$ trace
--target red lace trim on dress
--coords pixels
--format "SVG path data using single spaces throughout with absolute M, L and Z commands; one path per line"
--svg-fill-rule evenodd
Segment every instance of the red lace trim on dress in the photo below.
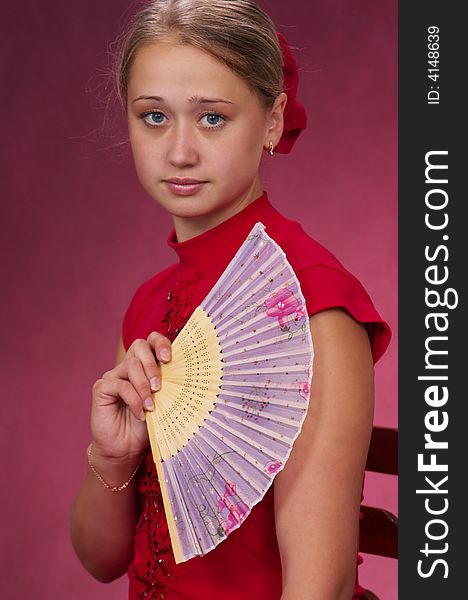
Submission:
M 137 540 L 132 567 L 133 576 L 139 583 L 137 597 L 143 600 L 160 600 L 169 598 L 167 586 L 168 581 L 175 580 L 172 572 L 175 562 L 172 550 L 169 532 L 163 506 L 163 501 L 154 463 L 150 449 L 147 450 L 139 475 L 138 492 L 141 512 L 137 527 Z
M 137 597 L 142 600 L 156 600 L 169 599 L 172 594 L 168 586 L 177 582 L 174 572 L 175 562 L 159 483 L 150 447 L 146 453 L 142 466 L 138 475 L 138 491 L 141 514 L 138 522 L 134 558 L 132 564 L 132 573 L 135 580 L 139 583 Z M 194 280 L 183 280 L 177 281 L 168 295 L 168 301 L 166 314 L 163 320 L 167 327 L 167 336 L 172 342 L 188 320 L 193 310 L 193 297 L 197 283 L 207 276 L 201 271 L 196 271 Z
M 197 283 L 206 277 L 205 273 L 199 270 L 195 274 L 195 280 L 183 280 L 177 281 L 173 289 L 168 292 L 168 305 L 166 314 L 163 321 L 167 326 L 168 338 L 173 341 L 179 332 L 184 326 L 193 310 L 193 296 Z

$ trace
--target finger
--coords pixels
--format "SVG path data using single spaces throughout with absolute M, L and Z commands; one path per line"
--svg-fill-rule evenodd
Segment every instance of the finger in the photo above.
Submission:
M 122 400 L 136 419 L 143 421 L 145 420 L 145 414 L 142 399 L 130 381 L 118 378 L 109 378 L 97 380 L 93 387 L 93 396 L 95 397 L 97 405 L 104 406 L 108 404 L 107 398 L 119 399 Z
M 159 364 L 158 365 L 152 348 L 146 340 L 138 339 L 133 342 L 126 357 L 122 362 L 126 363 L 123 370 L 128 369 L 128 361 L 132 356 L 140 361 L 152 391 L 154 392 L 159 390 L 161 381 Z
M 154 392 L 159 390 L 161 386 L 161 377 L 160 368 L 155 357 L 153 350 L 146 340 L 142 340 L 140 344 L 135 347 L 135 355 L 140 361 L 146 376 L 148 380 L 152 391 Z
M 170 362 L 172 354 L 171 349 L 171 343 L 169 339 L 163 335 L 158 332 L 154 331 L 149 334 L 147 339 L 148 343 L 154 348 L 156 356 L 160 361 L 165 362 Z
M 129 357 L 127 361 L 128 369 L 128 379 L 139 395 L 143 403 L 144 408 L 147 410 L 154 410 L 154 403 L 152 397 L 152 393 L 150 380 L 139 357 L 135 356 L 136 357 Z M 154 356 L 151 357 L 154 364 L 155 364 Z M 150 378 L 154 379 L 158 376 L 154 376 Z M 155 368 L 159 370 L 159 366 Z

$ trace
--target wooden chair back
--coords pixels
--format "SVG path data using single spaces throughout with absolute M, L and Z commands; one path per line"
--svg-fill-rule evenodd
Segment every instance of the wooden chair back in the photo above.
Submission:
M 363 516 L 360 522 L 360 537 L 359 552 L 396 559 L 398 558 L 398 518 L 386 509 L 362 505 L 361 510 Z M 397 475 L 398 471 L 398 429 L 374 426 L 365 470 L 384 474 Z M 366 590 L 363 600 L 380 600 L 373 592 Z

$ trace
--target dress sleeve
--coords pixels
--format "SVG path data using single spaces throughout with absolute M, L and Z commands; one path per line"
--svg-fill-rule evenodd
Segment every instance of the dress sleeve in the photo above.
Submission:
M 136 289 L 126 310 L 122 322 L 122 336 L 123 344 L 126 350 L 128 349 L 134 339 L 134 334 L 137 321 L 141 312 L 150 298 L 151 291 L 154 286 L 155 277 L 145 281 Z
M 328 308 L 343 307 L 356 320 L 366 324 L 371 344 L 373 360 L 375 364 L 383 354 L 388 346 L 391 338 L 391 331 L 389 325 L 381 318 L 368 294 L 359 281 L 350 274 L 331 267 L 323 266 L 313 266 L 304 269 L 297 273 L 305 300 L 307 311 L 309 316 Z
M 125 350 L 127 350 L 131 344 L 132 332 L 134 328 L 135 312 L 135 307 L 137 303 L 137 298 L 139 290 L 137 290 L 134 294 L 124 314 L 122 322 L 122 339 Z

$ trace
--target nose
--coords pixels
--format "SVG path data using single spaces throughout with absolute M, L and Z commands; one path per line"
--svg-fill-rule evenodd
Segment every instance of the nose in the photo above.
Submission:
M 176 123 L 169 134 L 167 156 L 169 161 L 173 166 L 181 169 L 196 165 L 199 159 L 199 154 L 197 149 L 196 132 L 192 130 L 189 124 L 181 123 Z

